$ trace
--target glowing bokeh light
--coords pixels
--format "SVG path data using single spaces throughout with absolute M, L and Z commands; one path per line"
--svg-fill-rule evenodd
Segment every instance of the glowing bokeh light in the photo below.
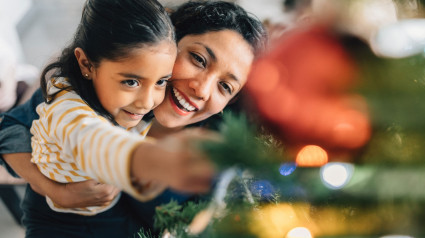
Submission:
M 351 164 L 334 162 L 336 163 L 329 163 L 323 166 L 320 171 L 321 175 L 322 182 L 328 187 L 332 189 L 339 189 L 343 187 L 348 183 L 352 176 L 354 169 L 352 165 Z
M 250 225 L 251 223 L 250 229 L 256 237 L 261 238 L 282 238 L 286 236 L 290 230 L 296 227 L 308 227 L 303 224 L 308 224 L 311 219 L 308 215 L 307 216 L 303 215 L 299 216 L 298 214 L 305 214 L 309 214 L 310 209 L 310 205 L 305 203 L 277 203 L 279 204 L 268 203 L 268 204 L 258 209 L 253 209 L 252 212 L 251 219 Z
M 284 176 L 287 176 L 293 173 L 295 170 L 297 166 L 297 164 L 293 162 L 289 162 L 281 164 L 281 165 L 279 169 L 280 174 Z
M 425 19 L 407 19 L 391 24 L 389 24 L 378 29 L 378 30 L 371 40 L 371 45 L 372 49 L 377 55 L 394 58 L 401 58 L 411 56 L 420 53 L 424 50 L 425 46 Z
M 380 237 L 381 238 L 413 238 L 412 236 L 402 235 L 388 235 Z
M 311 232 L 306 228 L 304 227 L 298 227 L 291 229 L 286 236 L 286 238 L 312 238 Z
M 318 146 L 314 145 L 307 145 L 302 148 L 298 153 L 296 159 L 296 163 L 298 166 L 307 167 L 318 167 L 323 165 L 327 163 L 328 161 L 328 155 L 326 151 L 322 148 Z

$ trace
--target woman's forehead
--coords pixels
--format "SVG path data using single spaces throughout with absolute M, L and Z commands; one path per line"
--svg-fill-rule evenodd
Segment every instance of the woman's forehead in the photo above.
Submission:
M 244 84 L 250 69 L 252 63 L 254 59 L 254 55 L 251 47 L 249 43 L 245 41 L 243 37 L 237 32 L 229 30 L 223 30 L 221 31 L 217 31 L 196 35 L 189 35 L 183 38 L 179 43 L 179 49 L 194 50 L 204 52 L 208 56 L 210 63 L 214 64 L 220 67 L 226 74 L 235 76 L 241 84 Z
M 219 31 L 213 31 L 201 34 L 192 35 L 188 35 L 184 37 L 179 41 L 178 45 L 179 49 L 187 47 L 195 47 L 196 45 L 212 51 L 214 53 L 219 56 L 228 53 L 234 52 L 240 55 L 239 59 L 240 58 L 245 58 L 251 61 L 254 57 L 253 51 L 250 45 L 238 32 L 230 30 L 223 30 Z
M 244 39 L 242 35 L 235 31 L 226 29 L 226 30 L 215 31 L 211 31 L 200 34 L 193 34 L 187 35 L 180 40 L 178 44 L 179 45 L 184 42 L 195 42 L 195 41 L 213 45 L 219 48 L 231 48 L 235 46 L 235 44 L 247 46 L 247 48 L 251 48 L 248 42 Z M 247 51 L 252 51 L 251 49 Z

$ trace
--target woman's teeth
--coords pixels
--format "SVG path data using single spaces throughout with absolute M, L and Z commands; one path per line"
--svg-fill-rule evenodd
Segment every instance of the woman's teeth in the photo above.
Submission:
M 180 105 L 178 105 L 188 111 L 194 111 L 195 109 L 195 107 L 190 105 L 181 95 L 175 88 L 173 88 L 173 92 L 178 101 Z

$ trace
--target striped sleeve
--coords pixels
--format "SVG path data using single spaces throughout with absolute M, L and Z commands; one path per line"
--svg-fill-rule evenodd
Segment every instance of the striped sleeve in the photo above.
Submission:
M 110 184 L 122 189 L 136 198 L 143 201 L 151 199 L 163 190 L 163 187 L 158 187 L 154 189 L 148 189 L 139 193 L 132 185 L 130 177 L 130 165 L 132 153 L 138 144 L 143 143 L 152 143 L 149 139 L 145 139 L 141 136 L 127 131 L 119 127 L 113 125 L 103 117 L 99 116 L 76 94 L 72 92 L 65 92 L 56 98 L 52 104 L 42 104 L 36 109 L 40 115 L 40 119 L 34 122 L 31 131 L 34 135 L 33 140 L 33 146 L 35 152 L 40 152 L 47 151 L 48 157 L 50 163 L 55 160 L 56 166 L 55 170 L 48 172 L 43 172 L 43 166 L 38 165 L 41 171 L 46 175 L 50 177 L 55 175 L 55 171 L 61 173 L 59 170 L 65 167 L 71 167 L 71 175 L 75 177 L 80 176 L 85 179 L 92 178 L 104 183 Z M 58 152 L 46 150 L 43 146 L 56 149 Z M 40 160 L 45 159 L 43 156 L 36 157 L 32 160 Z M 55 144 L 54 148 L 50 144 Z M 59 169 L 57 164 L 61 165 Z

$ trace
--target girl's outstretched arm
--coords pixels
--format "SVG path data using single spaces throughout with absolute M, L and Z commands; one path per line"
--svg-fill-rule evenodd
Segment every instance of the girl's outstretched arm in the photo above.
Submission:
M 134 151 L 131 162 L 131 175 L 139 186 L 142 191 L 144 187 L 149 187 L 151 181 L 159 182 L 177 191 L 191 193 L 205 193 L 210 190 L 214 173 L 214 167 L 211 161 L 203 154 L 199 150 L 194 143 L 203 140 L 219 140 L 218 134 L 198 128 L 188 129 L 156 141 L 156 143 L 141 143 Z

